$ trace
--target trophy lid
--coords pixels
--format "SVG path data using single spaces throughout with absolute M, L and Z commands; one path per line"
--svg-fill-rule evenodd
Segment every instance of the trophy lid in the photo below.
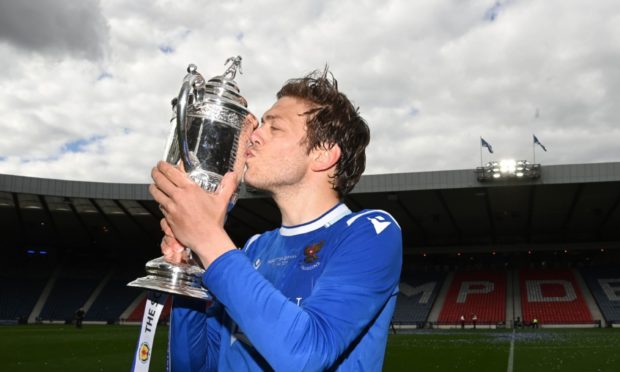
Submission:
M 238 86 L 234 79 L 237 72 L 242 73 L 241 66 L 242 56 L 231 57 L 226 60 L 225 65 L 231 63 L 223 74 L 213 77 L 204 84 L 204 79 L 198 79 L 194 84 L 197 91 L 201 91 L 197 95 L 197 100 L 196 104 L 200 105 L 200 101 L 213 101 L 226 103 L 242 109 L 242 111 L 247 111 L 247 100 L 241 94 Z M 195 65 L 190 65 L 188 72 L 197 74 Z M 193 67 L 193 70 L 189 70 Z

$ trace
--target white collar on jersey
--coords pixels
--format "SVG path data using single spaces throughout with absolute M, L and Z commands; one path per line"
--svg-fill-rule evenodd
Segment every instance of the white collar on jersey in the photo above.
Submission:
M 345 204 L 341 203 L 313 221 L 304 224 L 293 226 L 282 226 L 279 230 L 280 235 L 285 236 L 292 236 L 307 233 L 323 227 L 327 227 L 333 224 L 345 216 L 350 214 L 351 211 Z

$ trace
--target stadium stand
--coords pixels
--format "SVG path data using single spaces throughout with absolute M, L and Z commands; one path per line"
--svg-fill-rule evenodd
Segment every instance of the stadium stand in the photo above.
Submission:
M 117 322 L 123 312 L 139 294 L 141 291 L 131 287 L 127 287 L 127 283 L 139 277 L 144 275 L 143 270 L 137 270 L 131 267 L 116 267 L 110 280 L 106 283 L 101 292 L 97 297 L 91 307 L 88 309 L 85 320 L 92 321 L 104 321 L 109 323 L 113 323 Z
M 519 279 L 521 291 L 521 302 L 523 319 L 524 323 L 531 323 L 534 318 L 542 324 L 592 323 L 593 319 L 572 271 L 564 269 L 528 269 L 519 271 Z
M 393 322 L 401 324 L 413 324 L 422 326 L 426 321 L 444 280 L 445 274 L 432 272 L 413 272 L 411 273 L 403 273 L 398 296 L 397 304 L 393 318 Z
M 581 269 L 580 271 L 586 282 L 601 312 L 608 324 L 616 324 L 620 323 L 620 269 L 617 267 L 602 267 L 600 268 L 589 268 Z
M 76 310 L 84 306 L 84 305 L 98 284 L 104 277 L 109 268 L 107 264 L 96 261 L 77 259 L 75 258 L 64 263 L 63 268 L 53 287 L 48 299 L 43 308 L 39 316 L 44 320 L 56 320 L 71 321 Z
M 460 315 L 465 315 L 470 325 L 473 312 L 479 317 L 478 322 L 505 322 L 507 326 L 519 317 L 528 323 L 535 314 L 544 326 L 550 321 L 577 324 L 598 319 L 590 303 L 595 304 L 607 320 L 619 323 L 618 284 L 604 280 L 619 278 L 620 261 L 620 162 L 610 163 L 543 165 L 541 179 L 479 183 L 471 169 L 376 175 L 365 175 L 345 201 L 353 211 L 369 208 L 384 209 L 397 219 L 402 228 L 404 245 L 403 272 L 414 271 L 414 276 L 403 275 L 395 321 L 458 323 Z M 64 321 L 72 317 L 77 308 L 88 305 L 86 320 L 107 321 L 117 318 L 140 320 L 144 306 L 140 290 L 125 288 L 127 282 L 144 275 L 144 263 L 160 254 L 160 210 L 149 194 L 147 184 L 97 183 L 0 175 L 0 228 L 3 238 L 3 258 L 0 263 L 0 320 L 26 319 L 30 323 L 52 319 Z M 252 235 L 280 226 L 280 214 L 272 200 L 255 189 L 241 189 L 239 200 L 229 216 L 226 226 L 234 242 L 240 246 Z M 111 266 L 125 264 L 110 275 Z M 574 268 L 582 269 L 583 274 L 573 275 Z M 605 265 L 613 265 L 610 270 L 597 268 Z M 436 287 L 427 283 L 437 279 Z M 528 280 L 537 282 L 526 286 Z
M 50 268 L 42 265 L 30 264 L 19 265 L 3 266 L 0 273 L 0 320 L 11 320 L 24 321 L 27 319 L 44 287 L 51 273 Z
M 505 319 L 506 299 L 506 271 L 481 271 L 463 272 L 456 272 L 447 294 L 444 304 L 438 319 L 438 324 L 458 324 L 461 316 L 465 316 L 467 324 L 472 324 L 472 315 L 477 315 L 477 324 L 490 324 L 503 323 Z

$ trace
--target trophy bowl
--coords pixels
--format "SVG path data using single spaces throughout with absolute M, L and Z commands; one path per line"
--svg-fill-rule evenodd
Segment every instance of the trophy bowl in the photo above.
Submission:
M 177 166 L 181 161 L 189 177 L 207 192 L 215 192 L 225 174 L 230 171 L 243 172 L 245 151 L 249 143 L 252 131 L 258 124 L 256 117 L 247 110 L 247 101 L 242 97 L 234 79 L 238 70 L 241 74 L 241 56 L 226 59 L 225 65 L 229 65 L 225 72 L 206 81 L 193 64 L 189 65 L 178 96 L 172 102 L 175 119 L 166 145 L 164 160 Z M 187 263 L 173 264 L 160 257 L 147 262 L 145 269 L 148 275 L 130 282 L 127 286 L 143 288 L 208 300 L 210 296 L 208 290 L 202 286 L 203 266 L 192 258 L 191 250 L 186 248 L 189 258 Z M 231 201 L 231 208 L 236 200 L 236 192 Z

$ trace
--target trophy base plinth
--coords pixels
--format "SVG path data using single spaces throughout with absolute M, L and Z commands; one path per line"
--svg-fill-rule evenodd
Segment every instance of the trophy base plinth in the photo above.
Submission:
M 211 300 L 212 298 L 207 289 L 176 285 L 168 281 L 164 278 L 160 278 L 150 275 L 145 277 L 139 278 L 127 284 L 127 286 L 148 289 L 156 291 L 185 296 L 205 300 Z
M 205 300 L 211 300 L 212 298 L 208 290 L 201 285 L 204 269 L 198 266 L 185 264 L 177 265 L 169 263 L 162 257 L 149 261 L 146 265 L 147 276 L 135 280 L 127 284 L 127 286 L 148 289 L 156 291 L 180 295 Z

